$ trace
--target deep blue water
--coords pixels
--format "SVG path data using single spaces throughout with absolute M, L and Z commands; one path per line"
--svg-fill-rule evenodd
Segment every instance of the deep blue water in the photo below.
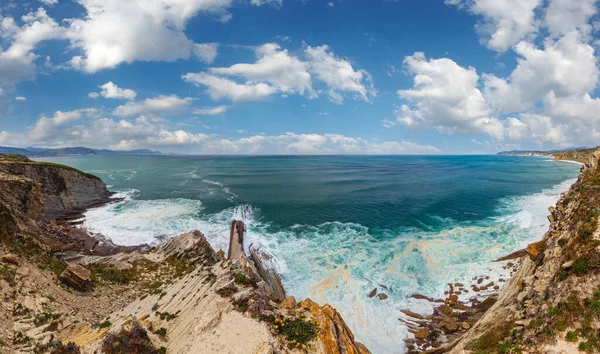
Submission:
M 490 261 L 540 238 L 547 227 L 547 209 L 577 176 L 580 167 L 574 163 L 552 161 L 542 158 L 495 156 L 335 156 L 265 157 L 131 156 L 71 156 L 45 160 L 66 164 L 100 176 L 111 188 L 127 199 L 123 202 L 88 212 L 85 226 L 123 244 L 153 243 L 158 235 L 173 235 L 196 228 L 203 232 L 215 248 L 226 248 L 230 219 L 245 216 L 248 227 L 247 240 L 271 253 L 274 258 L 273 266 L 282 273 L 286 287 L 291 294 L 334 304 L 360 339 L 376 353 L 395 353 L 404 351 L 401 340 L 409 334 L 399 321 L 400 309 L 408 307 L 424 313 L 430 310 L 429 306 L 409 298 L 415 292 L 440 297 L 447 281 L 469 282 L 472 276 L 489 272 L 494 280 L 505 275 L 500 265 Z M 369 299 L 365 295 L 379 284 L 386 284 L 390 298 L 385 301 Z

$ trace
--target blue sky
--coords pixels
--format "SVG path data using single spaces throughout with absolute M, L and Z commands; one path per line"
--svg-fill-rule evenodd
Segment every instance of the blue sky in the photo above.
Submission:
M 165 152 L 243 154 L 325 154 L 338 153 L 397 154 L 430 153 L 490 153 L 505 149 L 524 148 L 546 149 L 596 144 L 600 135 L 600 101 L 597 97 L 597 0 L 540 0 L 345 0 L 341 1 L 299 0 L 35 0 L 1 2 L 0 14 L 0 146 L 84 146 L 119 149 L 150 148 Z

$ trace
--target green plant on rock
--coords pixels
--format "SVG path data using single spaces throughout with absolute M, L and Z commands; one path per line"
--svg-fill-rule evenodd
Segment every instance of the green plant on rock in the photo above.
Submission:
M 158 329 L 154 332 L 154 333 L 162 337 L 166 337 L 167 333 L 167 329 L 163 327 L 162 327 Z
M 297 317 L 292 319 L 284 318 L 276 318 L 274 321 L 273 329 L 276 333 L 285 337 L 290 347 L 295 348 L 306 349 L 308 344 L 317 337 L 319 332 L 317 324 L 313 321 Z
M 60 317 L 60 314 L 45 312 L 44 313 L 38 314 L 35 317 L 33 321 L 36 326 L 40 326 L 47 323 Z

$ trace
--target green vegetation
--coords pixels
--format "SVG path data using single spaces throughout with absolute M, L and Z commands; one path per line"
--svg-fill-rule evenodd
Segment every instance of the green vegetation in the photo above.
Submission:
M 163 352 L 162 349 L 157 349 L 152 343 L 147 332 L 138 322 L 134 322 L 130 330 L 122 330 L 116 334 L 111 333 L 106 336 L 102 343 L 102 353 L 109 354 L 158 354 Z
M 100 285 L 103 282 L 107 282 L 113 284 L 127 284 L 134 280 L 134 274 L 129 270 L 121 270 L 117 269 L 114 265 L 110 264 L 91 264 L 86 267 L 91 272 L 92 276 L 92 282 L 94 286 Z
M 81 352 L 78 346 L 71 342 L 65 345 L 60 341 L 50 341 L 49 343 L 42 345 L 38 344 L 34 349 L 34 353 L 39 354 L 43 353 L 58 354 L 80 354 Z
M 236 284 L 240 285 L 251 286 L 256 287 L 256 281 L 253 279 L 248 278 L 244 272 L 240 271 L 235 274 L 234 280 Z
M 177 317 L 179 315 L 175 314 L 172 314 L 168 312 L 158 312 L 158 310 L 155 314 L 157 318 L 158 316 L 161 320 L 165 320 L 169 321 Z
M 466 344 L 465 349 L 471 350 L 478 354 L 485 354 L 500 353 L 504 354 L 513 353 L 521 353 L 522 350 L 519 344 L 521 341 L 520 333 L 512 328 L 514 328 L 514 323 L 504 323 L 492 328 L 480 336 L 470 341 Z
M 12 287 L 13 287 L 17 284 L 15 282 L 16 270 L 9 266 L 4 264 L 0 264 L 0 278 L 4 280 Z
M 162 337 L 166 337 L 167 333 L 167 329 L 163 327 L 162 327 L 158 329 L 154 332 L 154 333 Z
M 8 154 L 0 153 L 0 161 L 22 162 L 31 162 L 31 161 L 27 156 L 20 154 Z
M 98 323 L 95 324 L 91 327 L 101 329 L 108 328 L 113 324 L 110 321 L 106 320 L 105 321 Z
M 47 323 L 60 317 L 60 314 L 51 313 L 47 312 L 44 312 L 44 313 L 36 315 L 33 322 L 36 326 L 40 326 Z
M 285 337 L 290 348 L 296 348 L 305 349 L 307 348 L 307 344 L 316 338 L 319 332 L 317 324 L 313 321 L 297 317 L 292 319 L 282 318 L 274 319 L 273 329 L 276 333 Z

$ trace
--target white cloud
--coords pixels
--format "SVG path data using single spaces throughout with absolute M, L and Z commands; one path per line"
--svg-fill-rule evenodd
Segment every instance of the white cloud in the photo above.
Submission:
M 39 1 L 46 5 L 50 6 L 54 5 L 58 3 L 58 0 L 41 0 Z
M 123 117 L 127 116 L 148 115 L 168 115 L 181 113 L 188 108 L 193 99 L 189 97 L 185 98 L 181 98 L 175 95 L 166 96 L 162 95 L 151 99 L 146 99 L 142 101 L 131 102 L 118 106 L 113 112 L 114 115 Z
M 578 29 L 583 33 L 587 35 L 591 33 L 592 27 L 588 22 L 590 18 L 596 14 L 598 9 L 596 5 L 599 0 L 550 0 L 549 5 L 546 10 L 544 19 L 544 23 L 551 35 L 557 37 L 561 35 L 569 33 L 573 30 Z
M 71 19 L 69 23 L 68 34 L 72 47 L 80 49 L 83 54 L 74 56 L 71 60 L 72 67 L 92 73 L 104 69 L 113 68 L 122 63 L 131 63 L 135 61 L 161 61 L 172 62 L 179 59 L 189 59 L 192 54 L 198 55 L 201 60 L 209 61 L 214 58 L 213 52 L 207 52 L 207 47 L 200 44 L 200 47 L 186 36 L 185 29 L 189 21 L 200 14 L 213 14 L 219 16 L 221 21 L 226 22 L 232 18 L 227 11 L 232 4 L 232 0 L 107 0 L 77 0 L 84 8 L 87 14 L 84 18 Z M 274 1 L 253 1 L 252 5 L 260 5 Z
M 218 54 L 218 43 L 205 43 L 203 44 L 196 44 L 193 50 L 194 53 L 199 60 L 205 63 L 210 64 L 214 61 Z
M 0 143 L 21 146 L 25 140 L 29 145 L 54 147 L 67 146 L 88 146 L 94 148 L 131 149 L 142 148 L 163 149 L 179 148 L 194 153 L 219 154 L 425 154 L 440 153 L 436 147 L 405 141 L 378 142 L 335 134 L 303 134 L 287 133 L 279 135 L 256 135 L 245 138 L 231 139 L 215 135 L 211 135 L 170 128 L 168 123 L 142 117 L 131 120 L 117 120 L 101 116 L 94 110 L 79 110 L 68 112 L 58 112 L 51 118 L 42 117 L 29 131 L 23 134 L 13 134 L 4 131 L 0 133 Z
M 254 101 L 266 99 L 276 92 L 276 89 L 264 83 L 256 83 L 248 82 L 243 84 L 239 84 L 231 80 L 202 72 L 198 73 L 188 73 L 182 76 L 183 80 L 198 86 L 207 86 L 207 92 L 213 100 L 219 100 L 225 98 L 235 102 L 240 101 Z
M 304 51 L 307 60 L 302 60 L 275 43 L 268 43 L 254 49 L 257 59 L 256 63 L 240 63 L 227 67 L 219 67 L 209 68 L 209 72 L 191 73 L 181 76 L 184 80 L 199 86 L 206 86 L 211 97 L 216 100 L 225 98 L 235 101 L 244 101 L 263 100 L 277 93 L 286 96 L 292 94 L 304 95 L 311 99 L 316 98 L 321 91 L 313 89 L 313 79 L 323 83 L 327 86 L 329 99 L 337 104 L 342 103 L 347 93 L 354 94 L 355 98 L 370 102 L 376 95 L 370 74 L 364 70 L 355 70 L 350 62 L 338 57 L 330 51 L 328 46 L 313 47 L 307 46 Z
M 218 106 L 216 107 L 200 108 L 193 111 L 194 114 L 199 115 L 216 115 L 223 114 L 228 108 L 228 106 Z
M 310 71 L 320 80 L 326 83 L 329 89 L 328 93 L 330 100 L 336 103 L 341 103 L 343 100 L 343 93 L 351 93 L 355 94 L 356 98 L 369 102 L 376 96 L 376 91 L 374 88 L 370 74 L 364 70 L 355 70 L 349 61 L 340 58 L 330 51 L 327 45 L 315 47 L 308 46 L 305 50 L 305 53 L 309 59 Z
M 22 96 L 16 96 L 15 99 L 17 101 L 26 101 L 26 97 Z
M 131 100 L 135 99 L 137 93 L 133 90 L 120 88 L 115 84 L 110 81 L 105 84 L 97 87 L 102 89 L 100 93 L 92 92 L 87 95 L 91 98 L 97 98 L 101 96 L 105 98 L 124 99 Z
M 252 82 L 262 82 L 267 83 L 272 87 L 278 91 L 285 94 L 299 93 L 300 94 L 306 94 L 310 97 L 315 97 L 316 95 L 312 88 L 311 75 L 307 70 L 308 64 L 289 54 L 287 50 L 281 48 L 278 44 L 272 43 L 268 43 L 256 48 L 255 52 L 257 59 L 256 63 L 251 64 L 243 63 L 224 68 L 211 68 L 210 72 L 217 75 L 238 76 Z
M 432 128 L 444 133 L 486 134 L 497 139 L 501 139 L 503 135 L 503 127 L 499 120 L 492 116 L 492 111 L 478 87 L 479 76 L 474 68 L 463 68 L 453 61 L 447 58 L 427 60 L 423 53 L 416 53 L 411 56 L 406 57 L 404 62 L 406 70 L 414 76 L 413 88 L 408 90 L 401 90 L 397 92 L 400 98 L 406 99 L 413 106 L 403 105 L 396 110 L 396 121 L 384 121 L 384 125 L 388 127 L 397 124 L 401 124 L 411 128 Z
M 494 105 L 500 114 L 514 112 L 524 111 L 551 92 L 560 97 L 583 94 L 591 91 L 596 87 L 600 73 L 597 66 L 597 60 L 594 54 L 594 50 L 590 45 L 583 42 L 580 33 L 574 30 L 556 41 L 548 38 L 544 44 L 544 49 L 538 49 L 532 43 L 522 42 L 515 46 L 515 51 L 519 55 L 517 66 L 508 79 L 502 79 L 490 74 L 484 77 L 486 95 L 490 103 Z
M 335 7 L 335 4 L 333 2 L 329 2 L 328 5 L 330 7 Z
M 0 39 L 11 44 L 4 50 L 0 46 L 0 86 L 10 87 L 23 80 L 34 80 L 37 70 L 36 62 L 39 57 L 33 51 L 38 44 L 46 40 L 61 38 L 63 35 L 63 29 L 51 18 L 47 14 L 43 8 L 39 8 L 36 12 L 31 12 L 21 17 L 22 24 L 21 27 L 13 17 L 0 17 Z
M 544 0 L 445 0 L 446 4 L 467 8 L 471 13 L 481 16 L 482 20 L 477 25 L 477 30 L 482 36 L 482 40 L 488 48 L 501 52 L 505 51 L 515 44 L 538 31 L 538 25 L 535 15 L 536 8 L 542 4 Z

